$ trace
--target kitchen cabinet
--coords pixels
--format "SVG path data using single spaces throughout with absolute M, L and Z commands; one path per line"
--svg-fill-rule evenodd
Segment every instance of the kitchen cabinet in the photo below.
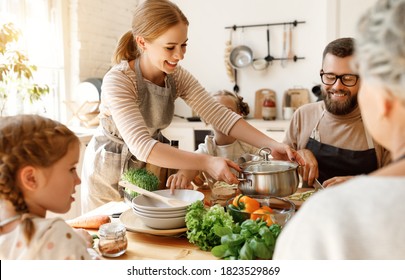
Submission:
M 196 131 L 211 130 L 211 126 L 206 124 L 203 122 L 190 122 L 186 120 L 180 119 L 174 119 L 171 125 L 161 132 L 170 140 L 178 140 L 180 149 L 188 151 L 195 151 L 195 143 Z M 275 120 L 267 121 L 259 119 L 249 119 L 248 122 L 253 126 L 268 136 L 280 142 L 283 140 L 286 130 L 289 124 L 289 120 Z

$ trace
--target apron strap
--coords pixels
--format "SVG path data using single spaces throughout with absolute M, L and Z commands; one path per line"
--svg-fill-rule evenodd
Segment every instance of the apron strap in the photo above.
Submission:
M 369 149 L 373 149 L 375 147 L 374 144 L 373 140 L 370 134 L 364 125 L 365 137 L 366 135 L 366 137 Z
M 326 111 L 325 109 L 324 109 L 321 115 L 321 116 L 317 122 L 311 133 L 310 138 L 311 138 L 319 142 L 321 142 L 320 137 L 319 131 L 318 128 L 320 122 L 324 115 Z

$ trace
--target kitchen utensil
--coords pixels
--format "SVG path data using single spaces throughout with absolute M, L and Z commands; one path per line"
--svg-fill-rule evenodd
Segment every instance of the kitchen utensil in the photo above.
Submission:
M 250 162 L 245 163 L 240 166 L 242 170 L 240 173 L 239 184 L 238 186 L 242 193 L 248 195 L 268 195 L 280 197 L 288 196 L 296 192 L 299 182 L 298 164 L 293 162 L 277 160 L 272 159 L 268 161 L 266 160 Z
M 243 45 L 236 46 L 238 47 L 233 48 L 230 54 L 230 63 L 234 68 L 239 69 L 244 68 L 248 66 L 252 63 L 253 59 L 253 53 L 251 49 L 247 46 Z
M 284 95 L 284 102 L 283 107 L 292 107 L 296 109 L 305 104 L 310 103 L 309 92 L 307 89 L 301 88 L 293 88 L 286 90 L 286 91 Z
M 274 57 L 270 55 L 270 32 L 268 27 L 267 29 L 267 33 L 266 31 L 267 39 L 267 57 L 266 55 L 265 60 L 269 63 L 271 63 L 274 59 Z
M 261 59 L 254 59 L 252 65 L 255 70 L 262 70 L 266 69 L 269 65 L 274 59 L 275 58 L 270 55 L 270 32 L 268 27 L 266 34 L 267 36 L 267 55 L 265 58 Z
M 237 69 L 234 69 L 235 84 L 233 90 L 234 88 L 234 92 L 237 94 L 239 91 L 239 87 L 237 83 Z
M 292 32 L 292 27 L 293 29 L 292 25 L 290 25 L 289 32 L 289 48 L 287 58 L 290 60 L 294 60 L 294 57 L 295 55 L 293 51 L 293 46 L 292 35 L 293 37 Z
M 266 221 L 266 215 L 270 215 L 270 217 L 274 223 L 283 226 L 292 218 L 295 213 L 295 204 L 287 199 L 278 197 L 262 195 L 249 195 L 249 197 L 256 199 L 260 204 L 260 206 L 268 206 L 274 211 L 270 214 L 254 214 Z M 234 207 L 229 207 L 233 202 L 234 198 L 230 198 L 226 203 L 227 207 L 227 212 L 229 212 L 235 222 L 241 223 L 245 220 L 250 219 L 252 213 L 237 209 Z
M 287 61 L 287 28 L 285 24 L 284 23 L 283 30 L 283 41 L 282 50 L 281 65 L 283 68 L 286 67 Z
M 322 184 L 316 179 L 314 181 L 313 188 L 314 186 L 315 190 L 319 191 L 317 190 L 323 190 L 324 188 Z
M 126 181 L 120 181 L 119 183 L 122 187 L 126 187 L 136 192 L 160 201 L 168 205 L 169 206 L 176 207 L 180 207 L 187 206 L 191 203 L 173 198 L 162 196 L 154 192 L 151 192 L 145 189 L 139 187 Z
M 198 200 L 204 200 L 204 194 L 200 192 L 195 190 L 183 189 L 176 189 L 172 195 L 169 188 L 164 190 L 160 190 L 154 191 L 154 193 L 170 198 L 174 198 L 188 202 L 188 205 L 175 207 L 168 206 L 166 203 L 160 201 L 149 197 L 144 195 L 138 195 L 132 199 L 132 206 L 143 211 L 152 211 L 156 213 L 161 212 L 177 212 L 181 210 L 186 210 L 189 205 Z

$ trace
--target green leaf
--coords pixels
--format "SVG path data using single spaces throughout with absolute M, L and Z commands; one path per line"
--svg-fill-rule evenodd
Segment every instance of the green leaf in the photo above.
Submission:
M 216 257 L 220 258 L 224 258 L 230 256 L 232 256 L 232 252 L 233 251 L 229 250 L 229 246 L 224 244 L 225 245 L 220 245 L 216 246 L 211 249 L 211 253 Z
M 229 234 L 221 237 L 221 244 L 226 244 L 230 247 L 235 247 L 240 245 L 244 243 L 245 242 L 245 238 L 242 236 L 238 234 Z
M 261 259 L 271 259 L 274 248 L 266 246 L 265 242 L 262 239 L 254 238 L 250 241 L 249 245 L 252 249 L 254 253 L 255 256 Z
M 254 257 L 253 251 L 249 244 L 250 243 L 248 240 L 247 243 L 246 241 L 240 250 L 239 253 L 239 259 L 242 260 L 252 260 Z
M 224 227 L 226 226 L 222 226 L 215 224 L 217 225 L 214 225 L 213 229 L 214 233 L 220 237 L 223 237 L 221 236 L 232 234 L 232 228 L 228 226 Z

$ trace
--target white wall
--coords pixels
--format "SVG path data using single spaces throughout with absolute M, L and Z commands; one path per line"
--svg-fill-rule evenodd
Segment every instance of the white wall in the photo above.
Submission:
M 321 59 L 320 55 L 326 42 L 326 0 L 288 0 L 280 1 L 258 0 L 226 0 L 218 1 L 212 0 L 200 1 L 174 0 L 190 20 L 188 51 L 182 65 L 198 78 L 202 85 L 209 91 L 224 89 L 232 90 L 234 86 L 227 77 L 224 59 L 225 41 L 229 38 L 230 30 L 224 26 L 262 24 L 284 22 L 288 22 L 296 20 L 307 22 L 294 28 L 293 41 L 293 48 L 296 54 L 306 58 L 295 62 L 288 62 L 287 67 L 282 68 L 279 61 L 274 61 L 265 71 L 257 71 L 250 67 L 238 70 L 238 82 L 240 93 L 250 105 L 253 115 L 254 107 L 254 95 L 257 90 L 263 88 L 269 88 L 277 92 L 278 110 L 278 116 L 281 117 L 281 104 L 284 91 L 293 87 L 302 87 L 310 89 L 319 82 L 318 74 L 320 67 Z M 234 45 L 243 44 L 248 45 L 253 51 L 254 57 L 263 58 L 267 55 L 266 27 L 237 29 L 233 37 Z M 273 57 L 280 57 L 282 53 L 282 40 L 283 26 L 271 26 L 270 31 L 270 52 Z M 179 114 L 188 115 L 192 112 L 184 107 L 176 109 Z
M 188 46 L 185 59 L 180 63 L 193 74 L 208 91 L 223 89 L 233 90 L 234 85 L 227 76 L 224 60 L 225 41 L 230 37 L 230 30 L 224 26 L 262 24 L 295 21 L 306 21 L 294 28 L 293 47 L 297 55 L 306 58 L 295 62 L 288 62 L 287 67 L 282 68 L 279 61 L 274 61 L 266 71 L 257 71 L 250 67 L 238 71 L 238 82 L 240 93 L 249 104 L 253 115 L 254 109 L 254 92 L 262 88 L 270 88 L 277 93 L 278 118 L 281 118 L 282 97 L 285 90 L 294 87 L 303 87 L 309 89 L 312 101 L 316 97 L 310 92 L 313 86 L 320 83 L 319 72 L 321 65 L 321 54 L 326 44 L 337 37 L 354 35 L 354 29 L 358 16 L 376 0 L 281 0 L 172 0 L 180 7 L 190 21 Z M 122 33 L 130 29 L 132 11 L 139 1 L 119 0 L 115 1 L 101 0 L 70 0 L 72 38 L 71 47 L 72 57 L 71 84 L 73 89 L 78 82 L 90 77 L 102 77 L 110 66 L 110 58 L 116 43 Z M 266 27 L 245 28 L 243 33 L 239 28 L 233 35 L 233 44 L 247 44 L 253 51 L 255 57 L 264 58 L 267 54 Z M 282 26 L 270 27 L 270 54 L 275 57 L 280 57 L 282 53 Z M 191 116 L 191 110 L 180 100 L 176 105 L 176 114 Z

